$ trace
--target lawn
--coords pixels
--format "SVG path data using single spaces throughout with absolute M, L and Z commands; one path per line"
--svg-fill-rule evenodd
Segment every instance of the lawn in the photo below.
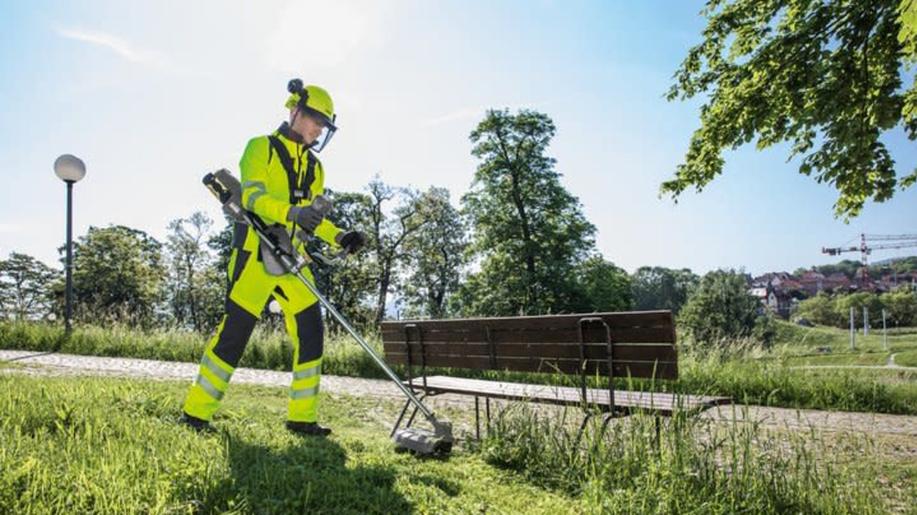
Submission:
M 914 463 L 887 451 L 895 446 L 860 435 L 825 438 L 810 432 L 793 433 L 767 432 L 753 424 L 706 426 L 682 413 L 663 425 L 662 440 L 656 444 L 651 417 L 637 416 L 615 423 L 605 439 L 586 438 L 581 446 L 574 445 L 570 427 L 577 420 L 540 415 L 519 404 L 495 415 L 493 430 L 480 444 L 462 442 L 448 460 L 422 459 L 394 452 L 386 432 L 397 408 L 396 403 L 346 396 L 322 396 L 322 421 L 336 430 L 328 440 L 304 439 L 286 433 L 282 426 L 286 402 L 284 389 L 233 385 L 215 422 L 218 432 L 204 436 L 174 424 L 186 384 L 122 379 L 29 377 L 6 373 L 0 375 L 0 513 L 470 513 L 579 513 L 690 512 L 695 513 L 778 512 L 869 513 L 903 509 L 914 495 Z M 461 424 L 468 413 L 449 411 L 448 416 Z
M 0 513 L 225 513 L 302 513 L 307 510 L 328 513 L 489 512 L 565 512 L 581 503 L 567 496 L 530 485 L 514 473 L 488 465 L 476 454 L 459 451 L 448 461 L 421 460 L 394 452 L 382 422 L 389 422 L 396 406 L 380 405 L 378 399 L 323 396 L 323 422 L 336 429 L 331 439 L 304 439 L 288 434 L 283 428 L 286 398 L 284 389 L 233 385 L 216 425 L 220 432 L 202 436 L 175 424 L 185 384 L 104 379 L 40 378 L 0 376 Z

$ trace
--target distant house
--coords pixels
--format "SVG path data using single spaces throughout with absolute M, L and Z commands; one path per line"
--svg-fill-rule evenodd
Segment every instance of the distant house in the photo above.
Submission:
M 748 293 L 763 303 L 766 303 L 768 295 L 768 288 L 761 286 L 754 286 L 748 290 Z
M 795 310 L 799 301 L 806 297 L 798 290 L 790 291 L 780 290 L 772 288 L 768 293 L 767 300 L 765 306 L 767 310 L 787 320 Z
M 801 290 L 805 291 L 808 296 L 814 296 L 825 289 L 825 283 L 826 277 L 821 273 L 815 270 L 808 270 L 799 277 L 798 281 Z
M 835 272 L 826 277 L 823 282 L 825 290 L 840 293 L 845 293 L 851 290 L 852 283 L 846 275 L 840 272 Z
M 792 279 L 792 275 L 786 272 L 777 272 L 775 273 L 767 273 L 757 277 L 753 278 L 751 282 L 753 287 L 778 287 L 784 281 Z
M 887 291 L 891 291 L 902 286 L 910 286 L 912 289 L 917 290 L 917 272 L 907 272 L 909 273 L 893 274 L 885 274 L 880 280 L 886 292 Z

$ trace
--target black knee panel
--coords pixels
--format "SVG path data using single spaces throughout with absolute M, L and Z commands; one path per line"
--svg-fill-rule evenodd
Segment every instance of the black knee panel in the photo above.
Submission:
M 323 338 L 324 334 L 321 310 L 319 304 L 315 304 L 298 313 L 294 317 L 297 325 L 298 343 L 298 364 L 314 360 L 322 356 L 323 352 Z
M 213 352 L 226 363 L 235 368 L 239 362 L 255 326 L 257 318 L 231 300 L 227 300 L 226 307 L 226 313 L 223 325 Z

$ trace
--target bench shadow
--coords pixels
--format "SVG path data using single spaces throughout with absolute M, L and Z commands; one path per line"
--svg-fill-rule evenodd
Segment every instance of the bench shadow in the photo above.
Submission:
M 231 482 L 227 487 L 232 489 L 225 498 L 241 499 L 244 504 L 240 511 L 256 513 L 412 513 L 415 508 L 394 487 L 396 473 L 395 468 L 375 465 L 347 468 L 345 450 L 332 439 L 302 437 L 293 444 L 280 449 L 252 443 L 238 436 L 226 435 L 224 442 L 228 454 Z

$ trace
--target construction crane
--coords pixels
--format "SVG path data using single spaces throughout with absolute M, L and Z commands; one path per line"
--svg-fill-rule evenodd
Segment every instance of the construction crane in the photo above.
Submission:
M 917 247 L 917 234 L 884 235 L 866 234 L 864 233 L 860 235 L 860 246 L 822 248 L 822 253 L 834 256 L 847 252 L 860 252 L 862 265 L 862 279 L 864 283 L 868 282 L 868 256 L 874 250 L 899 249 L 913 247 Z M 878 244 L 871 242 L 888 242 Z

